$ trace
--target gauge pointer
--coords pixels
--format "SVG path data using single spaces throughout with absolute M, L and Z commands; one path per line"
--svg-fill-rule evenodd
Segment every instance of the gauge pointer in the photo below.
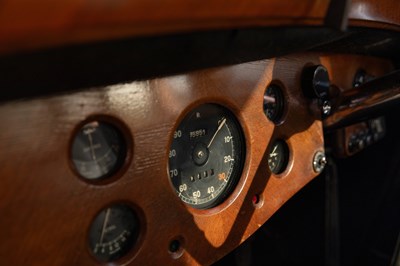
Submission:
M 106 229 L 105 231 L 109 218 L 110 212 L 110 208 L 108 208 L 106 212 L 106 213 L 103 225 L 101 234 L 100 241 L 99 245 L 102 245 L 104 236 Z
M 278 155 L 279 154 L 275 152 L 278 146 L 275 146 L 273 150 L 270 154 L 271 157 L 274 157 Z
M 224 125 L 226 121 L 226 118 L 224 118 L 220 124 L 218 128 L 214 134 L 210 142 L 207 147 L 208 148 L 210 147 L 219 131 L 221 130 Z
M 264 95 L 264 100 L 268 103 L 276 103 L 276 99 L 273 97 L 266 95 Z
M 93 160 L 97 161 L 96 160 L 96 157 L 93 146 L 93 142 L 92 138 L 91 133 L 86 134 L 88 135 L 89 142 L 92 155 Z

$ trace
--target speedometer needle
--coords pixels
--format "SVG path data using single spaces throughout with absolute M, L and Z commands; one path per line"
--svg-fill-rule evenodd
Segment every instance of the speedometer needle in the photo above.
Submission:
M 226 118 L 224 118 L 220 124 L 218 128 L 214 134 L 210 142 L 207 147 L 208 148 L 210 147 L 219 131 L 221 130 L 224 125 L 226 121 Z

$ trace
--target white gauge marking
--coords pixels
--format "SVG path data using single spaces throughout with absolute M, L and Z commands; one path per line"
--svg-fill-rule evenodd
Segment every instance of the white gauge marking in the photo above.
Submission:
M 278 155 L 279 154 L 275 152 L 278 147 L 278 145 L 276 145 L 273 150 L 270 154 L 271 157 L 274 157 Z
M 210 142 L 207 147 L 208 148 L 210 147 L 219 131 L 221 130 L 224 125 L 226 121 L 226 118 L 224 118 L 220 124 L 218 128 L 214 134 Z
M 266 95 L 264 95 L 264 100 L 268 103 L 275 103 L 276 101 L 277 100 L 273 97 Z
M 103 242 L 104 235 L 106 230 L 105 231 L 109 218 L 110 212 L 110 208 L 108 208 L 106 212 L 106 213 L 102 229 L 100 240 L 100 246 Z
M 97 161 L 96 160 L 96 157 L 93 146 L 94 146 L 93 144 L 93 140 L 91 134 L 91 132 L 88 132 L 87 136 L 88 136 L 90 147 L 92 155 L 93 160 Z

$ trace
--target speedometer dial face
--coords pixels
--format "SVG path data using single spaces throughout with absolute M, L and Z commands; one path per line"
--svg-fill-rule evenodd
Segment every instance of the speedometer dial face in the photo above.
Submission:
M 230 194 L 240 178 L 243 168 L 245 153 L 245 145 L 242 130 L 237 120 L 231 112 L 224 107 L 214 104 L 204 104 L 190 111 L 184 118 L 174 133 L 172 142 L 169 153 L 169 174 L 171 182 L 181 200 L 195 208 L 202 209 L 213 207 L 220 203 Z

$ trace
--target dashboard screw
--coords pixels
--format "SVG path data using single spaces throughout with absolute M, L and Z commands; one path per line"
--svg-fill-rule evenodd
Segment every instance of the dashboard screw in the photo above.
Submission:
M 325 153 L 321 151 L 319 151 L 314 155 L 313 164 L 313 168 L 316 173 L 321 173 L 325 167 L 327 163 L 327 159 Z

